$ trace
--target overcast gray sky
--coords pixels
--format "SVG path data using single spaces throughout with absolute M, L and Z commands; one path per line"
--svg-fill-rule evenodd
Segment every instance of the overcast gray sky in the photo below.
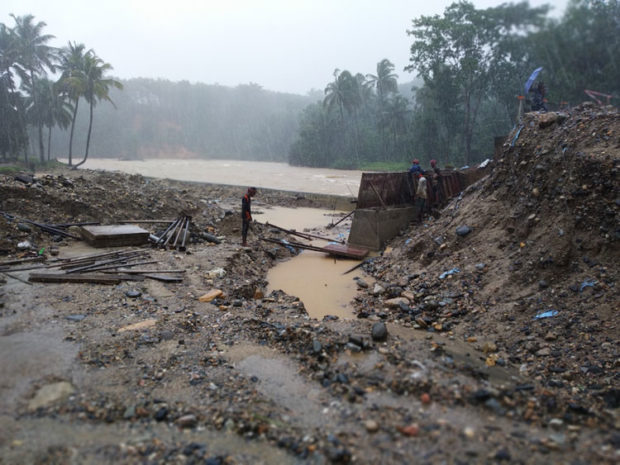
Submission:
M 0 21 L 12 27 L 14 23 L 10 15 L 34 14 L 36 20 L 47 22 L 45 32 L 57 36 L 51 45 L 64 46 L 69 41 L 83 43 L 114 67 L 113 75 L 121 78 L 144 77 L 220 84 L 230 86 L 252 82 L 271 90 L 304 94 L 312 88 L 322 90 L 331 79 L 335 68 L 366 74 L 375 72 L 377 63 L 386 57 L 395 64 L 400 82 L 410 81 L 415 76 L 402 70 L 408 63 L 411 40 L 406 33 L 412 19 L 421 15 L 441 14 L 453 0 L 157 0 L 106 0 L 99 2 L 88 0 L 1 0 L 0 5 Z M 548 3 L 554 7 L 553 15 L 557 16 L 564 10 L 567 0 L 530 0 L 532 6 Z M 504 2 L 486 0 L 473 0 L 478 9 L 498 5 Z

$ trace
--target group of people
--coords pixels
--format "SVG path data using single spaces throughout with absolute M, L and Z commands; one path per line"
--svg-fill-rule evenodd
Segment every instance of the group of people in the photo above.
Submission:
M 417 180 L 417 186 L 415 194 L 415 205 L 416 209 L 415 216 L 415 220 L 419 222 L 422 221 L 423 215 L 436 205 L 443 205 L 445 198 L 443 191 L 443 187 L 441 183 L 441 171 L 434 159 L 430 161 L 431 169 L 427 171 L 422 168 L 418 159 L 413 159 L 409 172 L 412 177 Z M 430 178 L 430 186 L 427 179 L 427 178 Z

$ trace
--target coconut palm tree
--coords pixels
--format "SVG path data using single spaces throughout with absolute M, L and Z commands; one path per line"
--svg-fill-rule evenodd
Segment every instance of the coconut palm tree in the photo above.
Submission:
M 386 99 L 390 93 L 396 93 L 398 90 L 397 80 L 398 76 L 393 73 L 394 69 L 394 65 L 387 59 L 382 59 L 377 65 L 377 75 L 369 74 L 366 75 L 368 85 L 376 88 L 377 96 L 379 101 L 379 105 L 384 106 Z
M 16 69 L 26 71 L 20 75 L 23 84 L 27 84 L 32 92 L 31 97 L 34 106 L 38 107 L 38 97 L 37 92 L 39 88 L 36 83 L 39 76 L 46 74 L 46 70 L 54 71 L 53 61 L 56 56 L 56 49 L 46 44 L 55 36 L 47 34 L 42 34 L 42 30 L 46 26 L 45 22 L 34 22 L 34 16 L 30 14 L 22 16 L 11 15 L 15 22 L 15 27 L 12 29 L 16 37 L 20 60 L 22 67 Z M 45 160 L 43 137 L 43 127 L 42 118 L 35 118 L 33 121 L 38 129 L 39 146 L 40 158 L 43 163 Z
M 20 110 L 23 106 L 23 97 L 17 89 L 14 76 L 18 68 L 23 72 L 19 60 L 18 42 L 15 33 L 4 24 L 0 22 L 0 115 L 0 152 L 5 160 L 8 153 L 12 153 L 16 157 L 18 152 L 24 149 L 27 143 L 27 135 L 23 114 Z
M 85 54 L 84 61 L 84 66 L 82 79 L 85 84 L 84 98 L 89 104 L 89 124 L 84 159 L 75 165 L 75 169 L 87 161 L 92 130 L 94 108 L 99 101 L 104 100 L 108 101 L 114 105 L 109 95 L 109 91 L 112 86 L 122 90 L 122 84 L 112 78 L 105 77 L 106 72 L 113 68 L 110 64 L 106 63 L 93 52 Z
M 341 118 L 341 122 L 344 122 L 344 109 L 350 112 L 361 103 L 361 99 L 356 78 L 348 71 L 342 71 L 335 69 L 334 74 L 334 81 L 328 84 L 325 90 L 325 97 L 322 104 L 330 111 L 337 106 Z
M 63 89 L 61 81 L 53 82 L 48 82 L 48 104 L 45 115 L 45 125 L 48 129 L 47 161 L 50 161 L 51 145 L 51 136 L 53 127 L 57 126 L 65 131 L 72 122 L 72 106 L 68 99 L 68 95 Z
M 85 51 L 85 45 L 69 42 L 67 46 L 61 50 L 60 59 L 60 68 L 62 72 L 60 81 L 60 85 L 62 89 L 68 96 L 72 104 L 73 113 L 72 113 L 69 145 L 68 164 L 72 167 L 72 145 L 76 120 L 80 98 L 86 90 L 86 83 L 84 77 L 85 55 L 93 52 L 91 50 Z

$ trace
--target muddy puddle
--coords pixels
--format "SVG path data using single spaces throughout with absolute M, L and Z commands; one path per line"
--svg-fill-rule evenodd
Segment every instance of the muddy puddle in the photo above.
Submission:
M 354 318 L 353 309 L 350 303 L 357 293 L 356 277 L 362 277 L 360 269 L 344 274 L 360 262 L 348 259 L 337 259 L 320 252 L 303 250 L 300 254 L 287 261 L 280 263 L 270 270 L 267 275 L 268 287 L 267 291 L 281 290 L 300 299 L 311 318 L 321 319 L 328 314 L 342 318 Z M 339 212 L 308 208 L 292 208 L 276 207 L 262 210 L 254 215 L 254 220 L 301 232 L 307 232 L 337 241 L 347 240 L 350 222 L 344 222 L 334 228 L 326 227 L 337 222 L 340 216 L 333 216 Z M 299 242 L 303 242 L 319 247 L 323 247 L 330 242 L 317 239 L 309 242 L 299 238 Z

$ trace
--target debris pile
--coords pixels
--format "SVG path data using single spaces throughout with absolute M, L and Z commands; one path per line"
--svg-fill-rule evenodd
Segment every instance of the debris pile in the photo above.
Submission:
M 396 239 L 382 256 L 366 261 L 365 270 L 376 278 L 378 283 L 365 289 L 356 302 L 359 318 L 384 319 L 432 333 L 445 334 L 481 352 L 487 365 L 511 368 L 537 382 L 528 385 L 520 401 L 512 396 L 499 399 L 499 411 L 515 414 L 515 404 L 535 399 L 535 408 L 516 410 L 526 420 L 560 417 L 573 424 L 600 422 L 612 426 L 618 421 L 609 413 L 618 407 L 617 334 L 618 273 L 620 228 L 618 222 L 620 203 L 617 175 L 620 164 L 620 116 L 615 108 L 584 104 L 565 113 L 530 113 L 508 138 L 502 153 L 494 161 L 491 173 L 450 202 L 439 219 L 430 219 L 421 227 L 414 227 Z

